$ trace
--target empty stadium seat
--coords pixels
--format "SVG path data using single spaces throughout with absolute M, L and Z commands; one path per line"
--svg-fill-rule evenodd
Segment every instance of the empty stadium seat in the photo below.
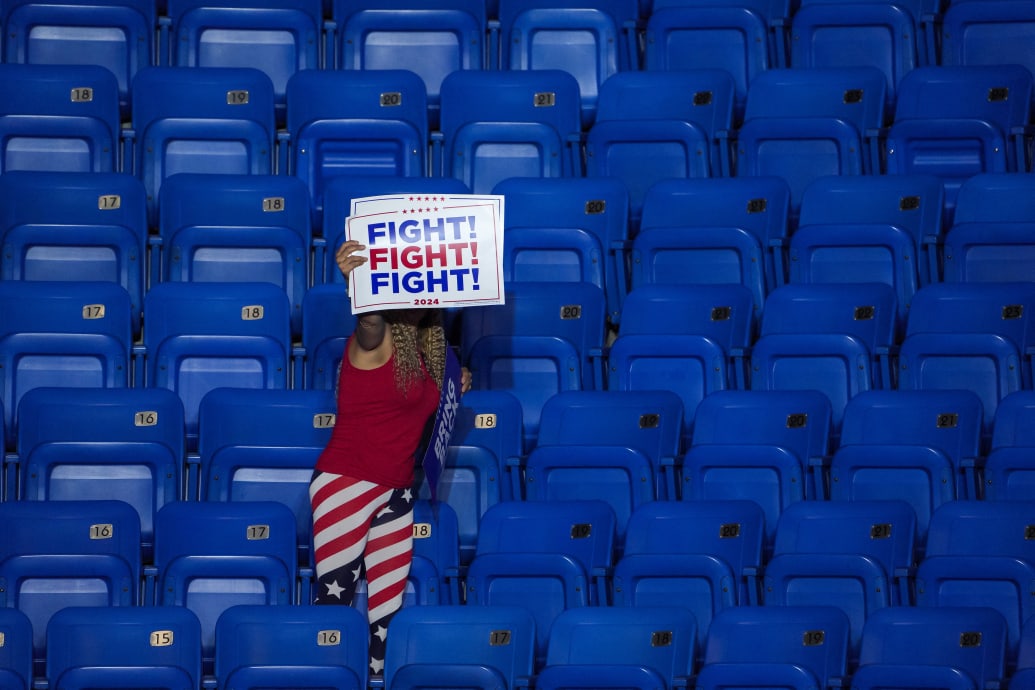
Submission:
M 569 280 L 599 283 L 605 292 L 608 318 L 611 324 L 618 324 L 627 287 L 625 261 L 629 236 L 628 217 L 628 192 L 619 180 L 603 178 L 536 178 L 509 178 L 496 185 L 492 192 L 506 197 L 504 257 L 504 280 Z
M 21 422 L 16 443 L 20 479 L 18 499 L 33 501 L 84 500 L 121 500 L 134 506 L 139 518 L 143 561 L 149 564 L 153 556 L 154 518 L 161 506 L 184 497 L 185 458 L 183 405 L 176 395 L 164 389 L 120 388 L 37 388 L 27 392 L 19 405 Z
M 773 67 L 787 66 L 787 34 L 793 7 L 788 0 L 725 0 L 721 2 L 693 0 L 653 0 L 645 31 L 644 46 L 644 64 L 646 69 L 722 69 L 730 73 L 734 80 L 736 91 L 736 122 L 740 122 L 743 118 L 749 84 L 762 72 Z
M 535 447 L 562 446 L 610 445 L 635 449 L 649 459 L 655 482 L 655 495 L 663 500 L 677 497 L 677 460 L 680 447 L 683 411 L 682 401 L 675 392 L 663 390 L 628 390 L 624 391 L 570 391 L 557 394 L 546 399 Z
M 581 124 L 583 129 L 590 128 L 597 113 L 598 95 L 603 83 L 617 72 L 636 68 L 638 64 L 636 26 L 640 10 L 636 0 L 499 0 L 498 18 L 499 67 L 504 70 L 533 70 L 560 69 L 572 74 L 578 82 L 581 104 Z
M 800 283 L 881 282 L 894 286 L 899 315 L 899 328 L 904 327 L 913 296 L 920 286 L 937 280 L 941 275 L 939 249 L 942 238 L 943 191 L 941 181 L 933 176 L 863 176 L 827 176 L 816 180 L 804 190 L 798 224 L 789 243 L 790 281 Z
M 1035 678 L 1035 659 L 1033 655 L 1035 651 L 1035 623 L 1029 624 L 1026 621 L 1022 628 L 1018 651 L 1017 665 L 1010 677 L 1010 684 L 1015 688 L 1028 688 Z
M 291 345 L 289 315 L 290 307 L 283 289 L 268 283 L 161 283 L 152 287 L 145 296 L 143 345 L 138 367 L 146 386 L 167 388 L 177 393 L 183 401 L 188 453 L 197 449 L 199 406 L 204 395 L 216 388 L 283 389 L 289 387 Z
M 767 606 L 834 605 L 845 612 L 851 624 L 849 643 L 849 665 L 853 667 L 858 656 L 864 622 L 873 612 L 885 607 L 911 604 L 911 578 L 915 555 L 916 517 L 912 507 L 904 501 L 801 501 L 787 507 L 779 517 L 773 554 L 766 563 L 763 582 L 764 602 Z
M 70 607 L 55 612 L 47 628 L 47 649 L 46 678 L 50 686 L 81 690 L 100 687 L 124 687 L 130 679 L 147 678 L 148 686 L 159 690 L 175 690 L 199 686 L 202 682 L 201 663 L 201 631 L 198 618 L 184 607 Z
M 527 609 L 519 606 L 489 605 L 483 606 L 445 606 L 404 608 L 393 617 L 388 635 L 384 674 L 385 687 L 397 690 L 419 690 L 441 686 L 446 683 L 464 687 L 496 687 L 502 690 L 519 690 L 530 686 L 535 670 L 533 663 L 536 637 L 535 619 Z
M 693 675 L 698 638 L 693 614 L 679 606 L 659 607 L 593 607 L 570 609 L 559 614 L 551 629 L 546 663 L 536 676 L 536 687 L 543 690 L 625 688 L 640 688 L 644 690 L 671 689 L 683 686 Z
M 6 0 L 0 6 L 0 23 L 5 27 L 4 62 L 56 65 L 85 64 L 105 67 L 116 76 L 122 117 L 129 116 L 130 86 L 137 71 L 155 63 L 157 19 L 157 3 L 132 0 Z
M 438 130 L 441 82 L 449 73 L 461 69 L 484 69 L 487 65 L 487 13 L 485 0 L 437 0 L 433 2 L 409 0 L 377 0 L 373 2 L 356 3 L 352 0 L 334 0 L 332 12 L 334 27 L 331 39 L 336 68 L 378 70 L 404 69 L 418 73 L 426 87 L 429 125 L 432 130 Z
M 1030 433 L 1035 427 L 1032 422 L 1035 411 L 1035 392 L 1023 390 L 1008 395 L 999 402 L 994 420 L 991 447 L 985 459 L 982 497 L 988 500 L 1028 500 L 1031 495 L 1031 481 L 1035 479 L 1032 447 L 1035 447 L 1035 437 Z
M 483 481 L 492 481 L 491 477 L 481 476 L 479 453 L 473 453 L 478 467 L 472 467 L 461 458 L 467 454 L 462 447 L 469 446 L 485 449 L 491 453 L 497 468 L 497 489 L 486 488 L 485 499 L 498 494 L 501 500 L 512 500 L 520 489 L 520 465 L 523 453 L 522 412 L 519 400 L 510 392 L 494 390 L 473 390 L 462 395 L 457 412 L 450 444 L 461 449 L 457 453 L 454 472 L 462 473 L 465 466 L 477 475 L 471 476 L 474 486 L 481 487 Z M 461 525 L 461 556 L 465 563 L 473 553 L 477 530 L 477 520 L 470 520 L 471 514 L 455 502 L 450 502 L 458 512 Z M 478 517 L 490 503 L 479 506 Z M 460 474 L 454 477 L 454 482 L 464 482 Z
M 346 340 L 353 332 L 357 317 L 352 314 L 349 297 L 342 284 L 320 284 L 307 290 L 302 303 L 302 345 L 304 361 L 303 366 L 303 387 L 310 390 L 336 390 L 338 379 L 338 366 L 343 356 Z
M 162 27 L 169 50 L 169 64 L 186 67 L 247 67 L 259 69 L 269 76 L 273 84 L 279 124 L 283 125 L 286 106 L 286 85 L 291 76 L 299 70 L 320 68 L 323 19 L 322 0 L 249 0 L 244 3 L 221 2 L 217 0 L 167 0 L 166 22 Z
M 0 579 L 7 583 L 0 595 L 0 606 L 19 609 L 32 621 L 34 676 L 44 677 L 47 654 L 47 623 L 56 612 L 70 606 L 105 607 L 137 607 L 140 603 L 141 558 L 139 518 L 132 506 L 121 501 L 9 501 L 0 503 L 0 518 L 6 527 L 7 535 L 0 545 Z
M 786 282 L 786 251 L 790 190 L 783 178 L 762 176 L 659 181 L 649 189 L 644 199 L 643 213 L 638 234 L 634 237 L 630 264 L 631 288 L 647 283 L 741 283 L 753 292 L 755 319 L 760 318 L 765 297 L 769 291 Z
M 886 82 L 884 75 L 874 67 L 770 69 L 761 73 L 749 85 L 744 122 L 738 130 L 736 143 L 737 175 L 777 175 L 786 179 L 791 189 L 790 218 L 796 223 L 804 189 L 816 178 L 828 175 L 854 175 L 876 172 L 871 149 L 877 129 L 884 125 Z
M 153 585 L 153 603 L 158 606 L 182 606 L 196 614 L 201 624 L 202 670 L 207 675 L 212 675 L 215 653 L 215 631 L 219 616 L 229 607 L 240 604 L 267 605 L 288 605 L 297 603 L 296 530 L 294 513 L 282 503 L 267 501 L 233 502 L 205 502 L 181 501 L 168 504 L 158 512 L 155 525 L 155 573 Z
M 0 632 L 6 642 L 0 648 L 0 686 L 6 690 L 29 690 L 33 684 L 33 637 L 32 624 L 27 615 L 18 609 L 7 607 L 0 610 Z
M 425 85 L 417 75 L 405 70 L 324 70 L 306 69 L 292 76 L 287 85 L 287 145 L 280 148 L 281 173 L 288 172 L 304 182 L 309 191 L 314 227 L 322 227 L 322 213 L 325 202 L 325 189 L 329 180 L 338 176 L 365 176 L 370 175 L 420 177 L 427 174 L 429 136 Z
M 1015 130 L 1029 122 L 1033 90 L 1033 74 L 1019 65 L 939 66 L 919 67 L 911 71 L 901 80 L 893 121 L 882 140 L 887 174 L 928 174 L 938 176 L 945 186 L 946 220 L 951 223 L 959 186 L 968 177 L 985 172 L 1015 172 L 1025 169 L 1025 154 Z
M 891 685 L 901 688 L 967 688 L 998 687 L 1005 676 L 1003 660 L 1005 641 L 1004 621 L 995 611 L 980 608 L 964 609 L 948 607 L 891 607 L 874 613 L 864 628 L 859 666 L 854 673 L 852 683 L 861 690 L 873 690 Z
M 365 616 L 350 607 L 322 606 L 270 606 L 241 604 L 226 609 L 216 622 L 214 676 L 218 686 L 251 690 L 281 688 L 311 689 L 331 687 L 347 690 L 362 690 L 367 687 L 369 658 L 367 653 L 369 630 Z
M 0 260 L 3 280 L 106 281 L 118 283 L 130 293 L 134 336 L 139 334 L 144 288 L 148 274 L 147 223 L 145 193 L 140 181 L 125 173 L 100 173 L 12 171 L 0 176 L 0 240 L 7 249 Z
M 530 609 L 535 619 L 535 658 L 539 667 L 545 660 L 550 629 L 557 615 L 565 609 L 608 603 L 607 582 L 613 562 L 615 531 L 615 516 L 609 505 L 602 501 L 501 502 L 487 510 L 481 521 L 476 553 L 467 570 L 467 606 L 517 605 Z
M 501 180 L 511 177 L 558 177 L 575 176 L 579 170 L 577 159 L 580 129 L 580 103 L 578 82 L 571 74 L 557 69 L 543 70 L 476 71 L 460 70 L 452 72 L 443 79 L 441 90 L 440 130 L 432 139 L 432 175 L 458 178 L 475 194 L 489 193 Z
M 847 673 L 847 649 L 849 637 L 849 623 L 844 613 L 835 607 L 758 606 L 754 607 L 734 607 L 720 612 L 713 621 L 706 644 L 704 663 L 698 670 L 697 687 L 702 689 L 768 687 L 775 684 L 780 687 L 800 689 L 837 687 Z
M 292 333 L 296 338 L 302 334 L 302 300 L 310 283 L 310 257 L 312 240 L 307 189 L 301 181 L 287 176 L 261 175 L 209 175 L 197 173 L 171 175 L 161 187 L 158 233 L 160 244 L 160 261 L 152 263 L 161 270 L 152 274 L 152 281 L 229 282 L 269 282 L 283 289 L 291 304 Z
M 698 70 L 694 71 L 642 71 L 617 73 L 602 83 L 596 119 L 585 138 L 585 172 L 588 177 L 618 177 L 628 187 L 631 234 L 635 235 L 639 227 L 645 195 L 652 184 L 667 178 L 701 178 L 728 174 L 730 168 L 728 141 L 733 124 L 733 85 L 731 77 L 722 70 Z
M 157 227 L 159 194 L 164 180 L 173 174 L 188 172 L 211 174 L 270 174 L 274 172 L 274 149 L 276 134 L 273 84 L 261 70 L 249 67 L 153 67 L 139 70 L 132 84 L 132 137 L 128 147 L 124 169 L 131 170 L 143 182 L 148 199 L 149 223 Z
M 0 281 L 0 310 L 4 315 L 0 323 L 0 366 L 5 372 L 1 396 L 4 404 L 7 450 L 15 450 L 18 405 L 26 392 L 36 387 L 127 387 L 130 383 L 131 332 L 130 295 L 120 285 L 108 282 Z
M 0 88 L 6 93 L 18 93 L 18 98 L 5 99 L 0 109 L 0 133 L 2 140 L 0 151 L 0 170 L 4 173 L 17 170 L 80 172 L 113 172 L 119 170 L 122 146 L 119 107 L 119 88 L 115 75 L 106 68 L 96 65 L 38 64 L 4 64 L 0 69 Z

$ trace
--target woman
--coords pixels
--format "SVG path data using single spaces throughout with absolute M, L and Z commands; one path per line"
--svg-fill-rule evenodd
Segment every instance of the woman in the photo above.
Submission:
M 317 583 L 314 603 L 351 605 L 359 579 L 366 573 L 370 638 L 371 673 L 377 675 L 383 672 L 386 633 L 390 619 L 401 606 L 412 556 L 413 502 L 415 498 L 414 457 L 426 425 L 438 407 L 445 367 L 447 345 L 439 311 L 406 309 L 359 315 L 354 333 L 348 339 L 339 375 L 337 422 L 328 445 L 318 459 L 310 488 Z M 357 253 L 366 248 L 352 239 L 343 243 L 336 253 L 336 262 L 347 280 L 353 270 L 368 260 Z M 462 371 L 461 392 L 470 387 L 469 372 Z

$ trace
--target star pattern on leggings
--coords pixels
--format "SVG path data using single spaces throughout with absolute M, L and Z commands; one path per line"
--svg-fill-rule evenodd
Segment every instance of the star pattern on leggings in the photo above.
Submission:
M 344 590 L 344 588 L 340 586 L 338 582 L 336 580 L 326 583 L 327 594 L 341 600 L 341 594 Z

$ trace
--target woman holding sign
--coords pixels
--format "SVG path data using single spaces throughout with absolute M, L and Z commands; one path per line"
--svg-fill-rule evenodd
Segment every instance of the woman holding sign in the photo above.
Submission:
M 337 422 L 328 445 L 318 459 L 310 487 L 317 586 L 314 603 L 351 605 L 358 581 L 366 572 L 372 675 L 383 672 L 387 627 L 392 616 L 401 606 L 412 556 L 415 455 L 429 421 L 440 407 L 447 368 L 447 345 L 438 310 L 405 309 L 361 314 L 346 346 L 339 374 Z M 358 253 L 366 248 L 352 239 L 343 243 L 336 253 L 337 264 L 347 280 L 351 271 L 368 260 Z M 471 383 L 466 369 L 460 376 L 459 390 L 466 391 Z

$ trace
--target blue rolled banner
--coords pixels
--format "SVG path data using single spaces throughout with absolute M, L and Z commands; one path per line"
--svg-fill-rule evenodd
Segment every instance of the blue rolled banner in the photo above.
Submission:
M 452 348 L 447 347 L 445 367 L 439 405 L 436 413 L 431 435 L 422 462 L 424 473 L 429 486 L 431 499 L 434 503 L 437 499 L 437 485 L 445 465 L 449 445 L 455 422 L 461 394 L 461 369 L 457 358 Z

